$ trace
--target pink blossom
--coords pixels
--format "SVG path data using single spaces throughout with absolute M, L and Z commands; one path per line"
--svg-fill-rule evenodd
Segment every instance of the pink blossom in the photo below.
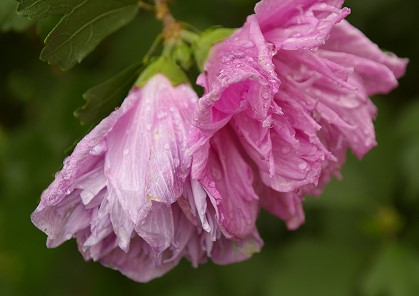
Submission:
M 397 79 L 404 74 L 407 61 L 383 52 L 360 32 L 343 19 L 351 12 L 348 8 L 341 8 L 343 1 L 337 0 L 263 0 L 256 5 L 254 15 L 249 16 L 245 24 L 230 37 L 213 48 L 205 67 L 205 71 L 197 80 L 205 89 L 205 94 L 198 102 L 195 112 L 189 153 L 193 155 L 192 178 L 200 181 L 212 167 L 207 155 L 212 148 L 211 142 L 226 130 L 232 131 L 236 149 L 227 152 L 231 158 L 237 151 L 253 170 L 255 189 L 264 208 L 286 221 L 289 228 L 293 230 L 305 221 L 301 203 L 305 194 L 318 194 L 333 174 L 339 176 L 339 170 L 345 160 L 346 151 L 349 147 L 359 158 L 376 145 L 373 122 L 377 110 L 368 96 L 378 93 L 385 93 L 397 86 Z
M 216 179 L 206 178 L 202 184 L 189 178 L 190 164 L 185 155 L 188 132 L 197 96 L 190 86 L 185 84 L 175 87 L 162 75 L 158 74 L 149 80 L 143 88 L 132 90 L 119 109 L 106 118 L 79 143 L 70 157 L 65 160 L 63 169 L 57 173 L 54 182 L 43 192 L 40 204 L 32 215 L 32 222 L 48 235 L 47 247 L 55 247 L 72 238 L 76 238 L 80 251 L 86 260 L 93 259 L 118 270 L 136 281 L 144 282 L 160 276 L 178 264 L 182 257 L 186 257 L 194 266 L 207 261 L 208 256 L 218 264 L 226 264 L 246 259 L 261 248 L 262 242 L 254 225 L 258 208 L 256 195 L 244 196 L 251 188 L 252 172 L 240 183 L 230 186 L 229 182 L 237 177 L 235 172 L 230 172 L 227 168 L 233 165 L 245 167 L 245 163 L 238 155 L 234 158 L 210 158 L 213 164 L 219 171 Z M 221 194 L 234 194 L 243 199 L 238 209 L 227 199 L 222 199 Z M 222 157 L 221 143 L 214 139 L 213 151 Z M 230 222 L 235 218 L 239 219 L 237 224 Z M 216 182 L 218 190 L 212 188 Z

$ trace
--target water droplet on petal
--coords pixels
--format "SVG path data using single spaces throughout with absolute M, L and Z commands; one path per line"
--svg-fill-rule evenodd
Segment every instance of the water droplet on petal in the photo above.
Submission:
M 308 167 L 308 164 L 307 163 L 303 161 L 304 162 L 301 162 L 298 166 L 299 169 L 304 170 Z
M 287 154 L 291 151 L 290 147 L 286 146 L 282 147 L 281 151 L 283 154 Z
M 99 144 L 92 148 L 89 152 L 91 155 L 95 155 L 96 156 L 100 155 L 106 151 L 107 149 L 106 145 L 104 143 L 100 143 L 102 144 Z
M 157 116 L 158 119 L 162 119 L 166 118 L 168 114 L 166 113 L 168 112 L 162 111 L 158 113 Z
M 125 155 L 129 155 L 128 154 L 130 150 L 127 148 L 123 150 L 123 154 Z
M 214 183 L 216 182 L 211 181 L 209 184 L 210 187 L 213 188 L 214 188 L 216 184 Z
M 169 150 L 170 149 L 170 145 L 169 144 L 165 144 L 164 147 L 164 149 Z
M 269 92 L 268 91 L 264 91 L 262 94 L 262 98 L 265 100 L 271 99 L 269 98 L 271 97 Z
M 215 167 L 212 171 L 213 176 L 216 180 L 220 180 L 222 178 L 222 174 L 220 170 L 216 168 Z

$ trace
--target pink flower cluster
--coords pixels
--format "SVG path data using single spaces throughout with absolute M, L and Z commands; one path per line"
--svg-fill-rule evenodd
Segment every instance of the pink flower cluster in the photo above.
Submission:
M 397 79 L 404 74 L 407 61 L 382 51 L 344 19 L 350 12 L 340 0 L 264 0 L 256 5 L 255 14 L 248 17 L 246 23 L 230 37 L 213 47 L 205 68 L 197 82 L 205 88 L 205 95 L 200 100 L 190 86 L 185 84 L 175 87 L 162 74 L 155 75 L 142 89 L 133 89 L 120 108 L 105 119 L 79 143 L 43 196 L 40 204 L 32 216 L 33 223 L 48 235 L 48 247 L 55 247 L 72 237 L 76 238 L 80 251 L 86 260 L 93 259 L 118 270 L 136 281 L 144 282 L 160 276 L 175 266 L 184 256 L 195 266 L 211 258 L 215 263 L 226 264 L 247 259 L 261 248 L 262 244 L 255 223 L 261 207 L 284 220 L 289 229 L 297 229 L 304 221 L 302 202 L 305 194 L 318 194 L 333 175 L 338 175 L 348 147 L 360 158 L 375 145 L 373 121 L 376 110 L 368 96 L 378 93 L 385 93 L 397 86 Z

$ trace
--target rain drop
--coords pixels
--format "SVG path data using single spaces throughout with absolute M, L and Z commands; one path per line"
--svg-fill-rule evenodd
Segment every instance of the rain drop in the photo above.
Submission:
M 90 150 L 89 152 L 91 155 L 95 155 L 96 156 L 101 154 L 106 151 L 106 147 L 103 143 L 98 145 L 97 145 Z
M 303 170 L 307 169 L 308 165 L 306 162 L 301 162 L 298 166 L 299 169 Z
M 290 151 L 291 150 L 290 147 L 286 146 L 284 146 L 283 148 L 282 146 L 281 152 L 284 154 L 288 154 Z
M 160 111 L 157 115 L 158 120 L 159 119 L 163 119 L 167 117 L 168 113 L 167 115 L 167 112 L 163 111 L 161 113 Z
M 270 95 L 268 91 L 264 91 L 262 94 L 262 98 L 265 100 L 266 100 L 270 99 Z

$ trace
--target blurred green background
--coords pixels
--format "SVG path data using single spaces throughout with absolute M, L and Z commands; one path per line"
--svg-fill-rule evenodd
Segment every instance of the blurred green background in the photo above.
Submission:
M 16 17 L 18 33 L 11 27 L 0 23 L 3 32 L 0 36 L 0 295 L 180 295 L 274 295 L 305 296 L 309 295 L 336 296 L 354 295 L 367 296 L 419 296 L 419 63 L 419 16 L 419 2 L 415 0 L 347 0 L 346 5 L 352 8 L 351 22 L 382 47 L 411 60 L 406 76 L 400 82 L 400 87 L 389 95 L 372 98 L 379 108 L 376 128 L 379 145 L 360 162 L 349 152 L 342 180 L 332 182 L 320 198 L 306 198 L 306 224 L 295 232 L 288 232 L 280 220 L 263 213 L 258 222 L 265 246 L 262 252 L 246 262 L 229 266 L 217 266 L 211 263 L 193 269 L 186 260 L 164 277 L 147 284 L 138 284 L 126 278 L 119 273 L 92 262 L 84 263 L 73 240 L 56 249 L 46 249 L 45 244 L 46 236 L 32 225 L 29 216 L 37 205 L 42 190 L 46 188 L 61 165 L 64 157 L 64 150 L 87 131 L 72 115 L 72 111 L 83 104 L 82 93 L 87 89 L 140 60 L 150 46 L 160 27 L 151 14 L 140 13 L 134 22 L 106 39 L 82 64 L 67 72 L 37 60 L 43 44 L 38 35 L 45 35 L 53 20 L 48 20 L 35 27 Z M 203 29 L 212 24 L 238 28 L 252 11 L 255 1 L 245 0 L 177 0 L 172 3 L 173 12 L 176 17 Z M 0 21 L 5 18 L 4 11 L 0 12 Z

